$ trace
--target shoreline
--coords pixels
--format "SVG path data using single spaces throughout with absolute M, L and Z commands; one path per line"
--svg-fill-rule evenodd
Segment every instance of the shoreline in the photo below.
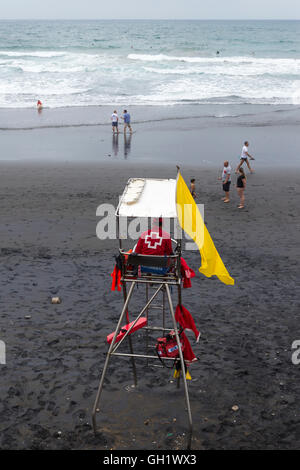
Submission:
M 139 163 L 194 165 L 210 168 L 222 165 L 224 160 L 229 160 L 233 169 L 238 165 L 242 145 L 245 140 L 250 141 L 250 152 L 257 159 L 253 163 L 254 170 L 260 171 L 264 168 L 296 169 L 300 168 L 300 160 L 295 149 L 300 148 L 300 136 L 298 129 L 300 122 L 300 106 L 228 106 L 224 105 L 204 106 L 185 105 L 177 107 L 143 106 L 130 109 L 134 134 L 124 136 L 122 123 L 119 136 L 113 137 L 110 120 L 111 107 L 80 108 L 46 109 L 39 115 L 36 110 L 0 110 L 0 132 L 2 144 L 1 162 L 9 160 L 23 162 L 28 161 L 43 162 L 89 162 L 123 161 Z M 286 159 L 287 149 L 292 150 Z
M 272 105 L 268 104 L 224 103 L 213 103 L 185 103 L 169 105 L 130 105 L 130 110 L 134 124 L 154 123 L 158 121 L 171 121 L 193 119 L 200 120 L 205 119 L 223 121 L 227 124 L 239 125 L 238 120 L 243 119 L 244 124 L 255 125 L 276 124 L 280 125 L 300 123 L 300 104 L 280 104 Z M 47 107 L 43 107 L 42 112 L 38 113 L 35 106 L 24 108 L 0 108 L 0 131 L 13 130 L 30 130 L 38 128 L 89 126 L 110 126 L 110 119 L 112 108 L 117 107 L 120 115 L 125 106 L 115 103 L 111 105 L 104 105 Z
M 38 128 L 31 130 L 16 130 L 1 131 L 2 150 L 1 161 L 11 160 L 22 162 L 28 161 L 43 162 L 80 162 L 131 161 L 136 164 L 143 162 L 157 164 L 161 163 L 173 166 L 177 164 L 211 167 L 222 166 L 224 160 L 229 160 L 232 168 L 236 167 L 239 161 L 242 144 L 247 139 L 250 143 L 250 152 L 255 158 L 253 168 L 258 171 L 263 168 L 276 169 L 299 169 L 300 161 L 296 149 L 300 147 L 300 136 L 297 123 L 281 125 L 273 123 L 266 126 L 255 123 L 250 124 L 241 121 L 238 125 L 214 119 L 202 118 L 201 119 L 169 120 L 140 124 L 132 123 L 134 135 L 127 134 L 125 139 L 122 126 L 119 136 L 112 136 L 111 125 L 101 126 L 89 126 L 50 128 Z M 287 148 L 291 150 L 287 156 Z

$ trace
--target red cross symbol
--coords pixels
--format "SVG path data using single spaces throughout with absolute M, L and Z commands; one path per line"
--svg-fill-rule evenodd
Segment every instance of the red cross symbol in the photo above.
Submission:
M 145 238 L 145 244 L 147 245 L 149 249 L 155 249 L 158 247 L 156 246 L 161 246 L 162 244 L 163 237 L 159 236 L 157 232 L 150 232 Z M 153 241 L 153 245 L 152 243 Z

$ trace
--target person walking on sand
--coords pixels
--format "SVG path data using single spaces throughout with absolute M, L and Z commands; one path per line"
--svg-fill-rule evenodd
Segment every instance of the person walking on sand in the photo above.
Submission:
M 124 120 L 124 135 L 126 132 L 127 127 L 129 128 L 130 134 L 132 134 L 132 130 L 130 122 L 131 122 L 131 118 L 129 113 L 126 111 L 128 110 L 124 110 L 122 119 Z
M 246 186 L 246 177 L 244 171 L 244 170 L 241 166 L 239 169 L 239 175 L 237 179 L 237 183 L 236 186 L 238 194 L 240 198 L 240 203 L 238 207 L 238 209 L 243 209 L 244 207 L 245 198 L 244 193 Z
M 221 178 L 222 182 L 223 190 L 225 193 L 225 197 L 222 198 L 225 204 L 230 202 L 229 194 L 231 181 L 231 168 L 228 161 L 224 161 L 224 165 L 222 175 L 222 177 L 218 179 L 220 180 Z
M 249 142 L 247 141 L 245 141 L 243 147 L 242 146 L 242 151 L 240 159 L 240 162 L 235 172 L 237 174 L 239 173 L 239 169 L 243 164 L 245 161 L 250 171 L 252 173 L 254 173 L 254 171 L 252 169 L 248 160 L 248 156 L 251 160 L 255 160 L 248 152 Z
M 112 115 L 111 114 L 112 128 L 113 133 L 115 136 L 115 133 L 119 134 L 118 127 L 118 119 L 119 121 L 118 115 L 116 110 L 115 109 Z
M 195 184 L 195 180 L 193 177 L 190 181 L 190 190 L 191 194 L 195 200 L 196 197 L 196 191 Z

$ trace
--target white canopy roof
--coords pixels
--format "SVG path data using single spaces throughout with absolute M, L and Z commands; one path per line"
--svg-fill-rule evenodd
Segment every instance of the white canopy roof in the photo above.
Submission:
M 151 218 L 156 217 L 177 218 L 176 205 L 176 179 L 155 179 L 131 178 L 128 181 L 120 200 L 116 215 L 122 217 L 147 217 Z

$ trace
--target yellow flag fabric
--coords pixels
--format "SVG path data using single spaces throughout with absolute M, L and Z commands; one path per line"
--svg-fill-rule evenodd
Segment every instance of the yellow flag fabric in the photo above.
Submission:
M 201 273 L 208 277 L 215 275 L 225 284 L 230 285 L 234 285 L 234 280 L 229 274 L 223 262 L 216 249 L 212 239 L 205 225 L 201 214 L 185 182 L 180 173 L 178 173 L 176 194 L 177 212 L 179 223 L 182 228 L 192 239 L 198 246 L 201 256 L 201 267 L 198 269 Z

